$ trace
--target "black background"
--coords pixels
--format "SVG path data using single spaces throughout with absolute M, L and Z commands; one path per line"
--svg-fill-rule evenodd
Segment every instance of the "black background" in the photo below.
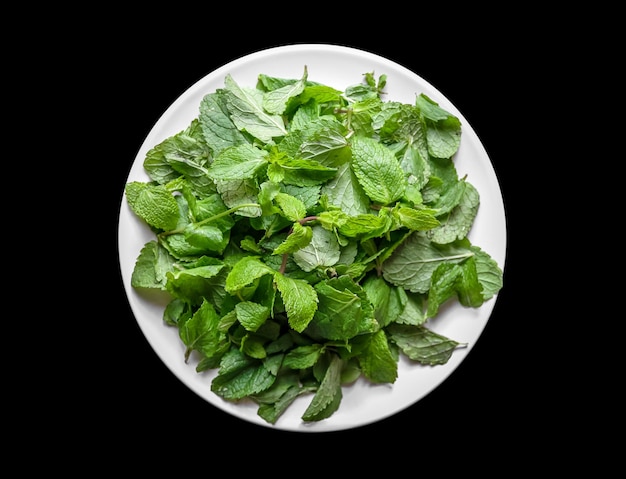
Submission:
M 433 450 L 463 450 L 479 443 L 485 448 L 515 441 L 522 435 L 533 432 L 536 408 L 550 411 L 553 407 L 534 379 L 536 366 L 531 358 L 539 345 L 537 339 L 526 332 L 528 305 L 520 306 L 520 288 L 524 288 L 522 266 L 517 254 L 523 247 L 523 200 L 514 186 L 522 180 L 524 153 L 519 146 L 524 126 L 523 109 L 536 73 L 529 65 L 531 52 L 516 40 L 488 30 L 481 35 L 471 36 L 449 49 L 421 40 L 399 49 L 396 43 L 358 40 L 263 41 L 261 33 L 236 47 L 227 42 L 203 40 L 197 31 L 193 43 L 143 36 L 121 46 L 92 44 L 98 61 L 88 60 L 87 69 L 99 78 L 98 91 L 90 93 L 96 98 L 100 119 L 93 138 L 101 145 L 98 155 L 104 160 L 97 174 L 106 178 L 99 194 L 101 203 L 106 205 L 106 234 L 98 248 L 103 256 L 102 271 L 106 271 L 106 300 L 98 305 L 97 341 L 99 352 L 89 354 L 87 364 L 97 371 L 73 400 L 82 405 L 81 430 L 98 435 L 115 435 L 115 451 L 132 455 L 133 445 L 140 444 L 150 449 L 215 448 L 221 434 L 228 434 L 231 449 L 264 447 L 281 454 L 300 451 L 332 440 L 336 444 L 361 443 L 364 455 L 373 447 L 381 454 Z M 143 336 L 128 305 L 121 279 L 117 249 L 117 220 L 125 182 L 134 157 L 156 121 L 181 94 L 208 73 L 234 59 L 259 50 L 290 43 L 331 43 L 363 49 L 395 61 L 422 76 L 457 106 L 484 144 L 496 171 L 505 202 L 508 236 L 504 283 L 485 331 L 466 359 L 445 382 L 413 406 L 387 419 L 352 430 L 324 433 L 295 433 L 251 424 L 224 413 L 190 391 L 162 363 Z

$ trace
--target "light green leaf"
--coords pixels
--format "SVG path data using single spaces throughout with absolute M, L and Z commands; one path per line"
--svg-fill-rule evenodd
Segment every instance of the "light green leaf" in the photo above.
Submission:
M 235 82 L 229 73 L 225 78 L 225 84 L 227 95 L 227 101 L 232 120 L 239 130 L 246 132 L 265 143 L 270 143 L 274 137 L 281 137 L 287 134 L 282 117 L 278 115 L 268 113 L 263 107 L 263 93 L 259 90 L 246 87 L 241 87 Z
M 478 191 L 469 182 L 463 182 L 465 185 L 462 196 L 457 206 L 452 209 L 449 214 L 439 218 L 440 225 L 434 228 L 427 233 L 429 238 L 436 243 L 444 244 L 465 238 L 469 232 L 477 214 L 480 202 Z
M 175 228 L 178 222 L 179 214 L 179 209 L 178 204 L 171 192 L 162 185 L 156 185 L 134 181 L 126 184 L 125 189 L 126 198 L 132 211 L 153 227 L 167 231 Z
M 293 253 L 306 246 L 310 243 L 313 235 L 311 227 L 307 226 L 304 226 L 297 221 L 293 226 L 292 232 L 288 235 L 286 239 L 274 249 L 272 254 L 276 255 L 279 254 Z
M 208 170 L 207 174 L 215 180 L 242 180 L 254 177 L 258 173 L 260 169 L 267 165 L 267 152 L 259 149 L 249 144 L 244 144 L 225 149 L 215 158 Z
M 300 268 L 307 272 L 309 272 L 318 267 L 323 268 L 333 266 L 338 262 L 341 253 L 340 246 L 334 233 L 325 229 L 319 225 L 315 225 L 311 227 L 312 231 L 312 237 L 310 243 L 297 251 L 293 253 L 293 258 Z
M 218 91 L 205 95 L 202 100 L 199 108 L 200 112 L 199 117 L 200 123 L 205 140 L 212 152 L 214 157 L 218 156 L 224 149 L 233 146 L 249 143 L 233 122 L 228 111 L 226 103 L 225 95 L 222 91 Z
M 362 137 L 353 137 L 352 142 L 352 169 L 368 197 L 374 202 L 385 205 L 395 202 L 403 196 L 406 185 L 405 175 L 392 151 L 372 138 Z
M 275 195 L 274 200 L 279 207 L 285 217 L 290 220 L 295 222 L 305 217 L 306 213 L 306 207 L 302 201 L 295 197 L 285 193 L 280 192 Z
M 248 331 L 254 332 L 270 317 L 270 311 L 268 307 L 259 304 L 251 301 L 244 301 L 236 304 L 235 308 L 237 319 L 244 327 Z
M 327 196 L 329 203 L 340 208 L 348 215 L 355 215 L 368 213 L 370 201 L 351 168 L 349 162 L 338 167 L 337 173 L 335 177 L 322 186 L 321 193 Z
M 303 76 L 296 82 L 285 85 L 279 88 L 265 93 L 263 97 L 262 105 L 265 110 L 270 113 L 279 115 L 283 114 L 290 99 L 300 94 L 305 88 L 307 77 L 307 69 L 305 65 Z
M 281 294 L 282 299 L 284 303 L 289 324 L 296 332 L 303 332 L 308 325 L 317 309 L 318 298 L 315 290 L 311 284 L 304 280 L 290 278 L 280 274 L 275 274 L 274 279 L 277 288 Z
M 234 264 L 226 279 L 225 288 L 228 293 L 235 293 L 253 282 L 257 279 L 267 274 L 273 274 L 276 272 L 264 263 L 256 256 L 243 256 L 238 262 Z

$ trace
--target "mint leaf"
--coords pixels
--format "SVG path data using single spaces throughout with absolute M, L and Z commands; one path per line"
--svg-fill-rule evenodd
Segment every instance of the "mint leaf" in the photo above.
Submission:
M 449 359 L 455 349 L 461 345 L 459 342 L 452 340 L 434 332 L 422 326 L 416 326 L 393 324 L 386 329 L 391 339 L 410 359 L 426 365 L 432 365 L 445 364 Z
M 199 121 L 205 141 L 212 152 L 213 157 L 217 156 L 225 149 L 229 147 L 248 143 L 247 139 L 234 123 L 227 108 L 226 94 L 222 92 L 216 92 L 205 95 L 201 101 L 199 109 Z
M 318 225 L 311 226 L 312 234 L 311 241 L 305 246 L 301 248 L 293 254 L 293 259 L 303 271 L 309 272 L 316 268 L 325 268 L 335 265 L 339 260 L 341 253 L 341 249 L 336 237 L 333 233 Z
M 255 177 L 260 169 L 267 165 L 266 157 L 267 153 L 248 144 L 244 144 L 225 149 L 215 158 L 208 170 L 207 174 L 212 178 L 216 180 L 242 180 Z
M 300 333 L 304 331 L 313 317 L 317 307 L 318 298 L 315 289 L 305 280 L 289 278 L 281 274 L 275 274 L 274 279 L 277 288 L 281 294 L 289 324 L 296 332 Z
M 460 120 L 456 117 L 438 106 L 438 104 L 424 94 L 420 94 L 416 99 L 416 104 L 426 121 L 427 127 L 427 140 L 429 153 L 436 158 L 451 158 L 457 152 L 460 145 L 461 133 L 461 127 Z
M 384 331 L 379 330 L 368 337 L 368 341 L 366 347 L 359 356 L 359 361 L 363 374 L 371 381 L 375 383 L 393 383 L 397 380 L 398 370 L 397 361 L 391 352 L 388 344 L 386 335 Z
M 174 267 L 176 263 L 174 258 L 167 252 L 167 250 L 156 241 L 148 241 L 141 250 L 136 262 L 131 278 L 131 286 L 134 288 L 144 288 L 151 289 L 166 290 L 167 278 L 167 273 L 173 271 Z
M 270 91 L 264 94 L 262 102 L 263 109 L 267 112 L 280 115 L 285 112 L 289 100 L 303 92 L 306 85 L 307 77 L 307 70 L 305 66 L 303 76 L 296 82 L 290 83 Z
M 261 326 L 270 316 L 270 309 L 267 307 L 251 301 L 243 301 L 236 304 L 235 308 L 237 319 L 242 326 L 248 331 L 256 332 Z
M 446 245 L 439 245 L 430 241 L 423 232 L 415 232 L 408 237 L 383 264 L 382 272 L 385 279 L 391 283 L 413 292 L 425 293 L 429 290 L 432 276 L 436 268 L 444 262 L 457 263 L 473 255 L 469 247 L 461 243 L 453 243 Z
M 387 205 L 396 201 L 403 196 L 406 185 L 406 177 L 392 151 L 372 138 L 354 137 L 352 141 L 352 168 L 360 184 L 369 198 L 376 203 Z
M 348 340 L 360 334 L 378 330 L 378 324 L 375 319 L 372 305 L 364 289 L 346 275 L 318 282 L 315 286 L 319 303 L 315 316 L 309 327 L 309 334 L 329 340 Z
M 144 220 L 146 223 L 155 228 L 168 231 L 175 228 L 178 222 L 178 214 L 179 216 L 178 204 L 171 192 L 165 186 L 136 182 L 130 182 L 125 187 L 125 194 L 129 205 L 135 214 Z
M 341 371 L 343 364 L 342 360 L 337 356 L 333 356 L 327 369 L 324 377 L 319 387 L 309 405 L 301 417 L 305 421 L 318 421 L 331 416 L 338 408 L 342 398 L 341 383 Z
M 246 87 L 239 87 L 230 74 L 225 77 L 225 89 L 227 105 L 233 122 L 240 131 L 248 133 L 265 143 L 269 143 L 275 137 L 280 137 L 286 135 L 287 133 L 281 116 L 266 111 L 263 107 L 264 94 L 258 90 Z
M 235 293 L 242 289 L 263 276 L 269 274 L 273 275 L 275 271 L 264 263 L 257 256 L 245 256 L 233 265 L 226 279 L 225 288 L 228 293 Z
M 275 381 L 276 377 L 271 370 L 265 367 L 265 363 L 257 359 L 248 357 L 237 349 L 232 349 L 223 356 L 218 374 L 211 382 L 211 390 L 219 396 L 225 399 L 232 400 L 237 400 L 254 395 L 269 388 Z

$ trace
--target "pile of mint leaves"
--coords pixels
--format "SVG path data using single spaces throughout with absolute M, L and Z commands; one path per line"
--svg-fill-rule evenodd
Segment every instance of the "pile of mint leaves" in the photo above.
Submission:
M 168 298 L 162 317 L 167 327 L 175 327 L 185 347 L 184 361 L 197 360 L 196 371 L 217 370 L 210 384 L 211 391 L 227 401 L 254 401 L 258 416 L 274 425 L 298 396 L 312 396 L 301 419 L 306 422 L 326 420 L 341 406 L 342 388 L 362 377 L 373 383 L 395 383 L 401 354 L 421 365 L 442 366 L 462 344 L 428 329 L 428 323 L 448 300 L 476 309 L 502 289 L 502 270 L 492 258 L 467 238 L 479 207 L 479 194 L 466 177 L 459 178 L 453 161 L 461 142 L 461 121 L 424 94 L 417 94 L 413 105 L 384 100 L 387 75 L 361 74 L 360 82 L 341 90 L 309 80 L 306 65 L 301 78 L 288 79 L 259 74 L 255 87 L 238 85 L 229 73 L 223 87 L 202 97 L 198 114 L 184 130 L 153 146 L 142 163 L 150 181 L 128 181 L 123 192 L 131 209 L 155 234 L 142 248 L 135 264 L 130 283 L 137 290 L 161 290 Z

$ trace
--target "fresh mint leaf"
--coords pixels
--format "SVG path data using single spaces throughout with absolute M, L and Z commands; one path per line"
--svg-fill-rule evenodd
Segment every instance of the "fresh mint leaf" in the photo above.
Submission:
M 383 265 L 383 277 L 389 282 L 413 292 L 425 293 L 429 290 L 433 273 L 438 266 L 443 263 L 457 263 L 473 255 L 468 245 L 461 243 L 451 243 L 447 245 L 435 244 L 429 240 L 425 233 L 415 232 L 406 239 Z
M 248 144 L 244 144 L 238 146 L 230 147 L 222 151 L 214 160 L 208 170 L 207 174 L 212 178 L 216 180 L 243 180 L 256 177 L 259 170 L 267 165 L 266 152 Z
M 266 368 L 263 361 L 247 356 L 238 349 L 231 349 L 223 356 L 218 373 L 211 383 L 211 390 L 219 396 L 228 400 L 239 400 L 259 393 L 269 388 L 276 381 L 276 376 L 272 373 L 270 369 Z
M 456 153 L 460 145 L 461 135 L 461 124 L 459 119 L 440 107 L 437 103 L 424 94 L 419 94 L 416 99 L 416 105 L 425 119 L 427 126 L 427 142 L 430 155 L 436 158 L 452 158 Z
M 157 229 L 166 230 L 174 229 L 178 222 L 179 213 L 177 201 L 169 190 L 164 186 L 138 182 L 130 182 L 125 187 L 125 194 L 129 205 L 134 213 L 141 218 L 149 225 Z
M 267 111 L 263 107 L 264 94 L 257 89 L 246 87 L 240 87 L 235 81 L 229 73 L 225 78 L 225 89 L 227 106 L 233 122 L 241 132 L 245 132 L 265 143 L 270 143 L 274 138 L 286 135 L 287 131 L 281 116 Z
M 314 337 L 329 340 L 347 341 L 360 334 L 375 331 L 379 328 L 374 316 L 374 309 L 364 289 L 352 279 L 346 276 L 342 276 L 318 282 L 315 286 L 319 304 L 309 328 L 308 333 Z
M 392 151 L 372 138 L 355 137 L 352 141 L 352 168 L 360 184 L 369 198 L 374 202 L 384 205 L 390 204 L 400 199 L 404 193 L 406 185 L 406 177 Z
M 222 91 L 206 94 L 201 101 L 199 108 L 199 121 L 205 142 L 212 153 L 212 157 L 217 157 L 224 149 L 248 143 L 248 139 L 237 127 L 234 123 L 228 110 L 226 98 L 226 94 Z
M 292 98 L 296 97 L 303 92 L 307 81 L 307 70 L 305 66 L 302 78 L 296 82 L 284 84 L 285 85 L 267 92 L 263 95 L 262 104 L 264 110 L 269 113 L 281 115 L 285 112 L 288 103 Z
M 308 272 L 312 271 L 317 268 L 323 269 L 335 265 L 339 260 L 341 253 L 341 248 L 335 235 L 331 232 L 318 225 L 311 226 L 312 236 L 310 242 L 305 246 L 293 253 L 293 259 L 303 271 Z
M 179 325 L 179 334 L 182 341 L 186 346 L 185 359 L 187 362 L 192 351 L 196 350 L 209 357 L 220 356 L 225 352 L 228 342 L 226 334 L 220 331 L 218 327 L 220 318 L 211 304 L 205 300 L 191 318 Z
M 245 256 L 233 265 L 226 279 L 225 288 L 228 293 L 234 294 L 263 276 L 269 274 L 274 275 L 275 271 L 264 263 L 256 256 Z
M 131 278 L 131 286 L 134 288 L 144 288 L 151 289 L 166 290 L 167 278 L 167 273 L 173 271 L 174 267 L 176 263 L 173 257 L 156 241 L 149 241 L 142 249 L 136 261 Z
M 408 325 L 392 324 L 387 328 L 387 332 L 391 341 L 398 345 L 403 352 L 408 357 L 413 360 L 426 365 L 436 365 L 445 364 L 450 358 L 454 350 L 463 344 L 431 331 L 423 326 L 414 326 Z
M 270 316 L 270 309 L 267 307 L 251 301 L 243 301 L 236 304 L 235 308 L 237 319 L 247 331 L 256 332 Z
M 331 360 L 324 377 L 312 400 L 302 416 L 303 421 L 318 421 L 330 417 L 338 408 L 342 397 L 341 382 L 341 371 L 343 366 L 343 362 L 338 356 L 334 355 Z
M 396 358 L 393 356 L 388 343 L 387 336 L 382 329 L 368 336 L 366 346 L 358 357 L 360 366 L 363 373 L 369 380 L 375 383 L 394 383 L 398 375 L 398 367 Z
M 473 185 L 465 181 L 459 183 L 463 185 L 460 197 L 445 215 L 439 215 L 438 220 L 440 224 L 434 226 L 426 233 L 433 242 L 444 244 L 463 239 L 468 235 L 478 211 L 480 202 L 479 193 Z M 454 188 L 455 192 L 458 189 Z
M 317 309 L 318 298 L 317 293 L 311 284 L 304 280 L 298 279 L 293 279 L 281 274 L 275 274 L 274 279 L 277 288 L 281 295 L 284 305 L 289 324 L 294 331 L 301 333 L 306 329 Z

